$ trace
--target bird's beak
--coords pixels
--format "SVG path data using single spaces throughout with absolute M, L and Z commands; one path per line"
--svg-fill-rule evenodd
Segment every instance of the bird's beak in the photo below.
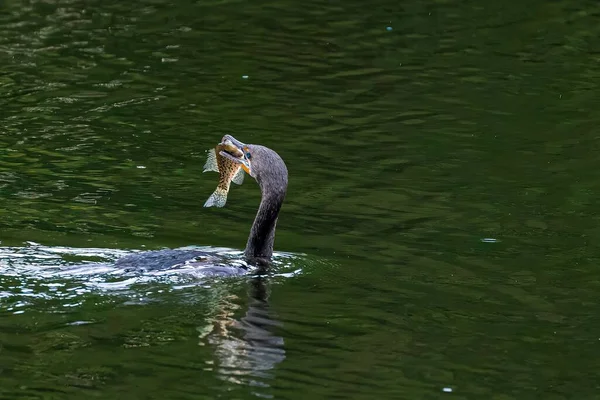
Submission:
M 226 143 L 232 144 L 243 154 L 241 157 L 237 157 L 225 151 L 220 151 L 220 155 L 224 156 L 230 160 L 240 164 L 244 171 L 248 174 L 252 176 L 251 171 L 251 163 L 249 159 L 248 159 L 244 150 L 245 144 L 239 141 L 230 135 L 224 135 L 221 141 L 221 145 Z

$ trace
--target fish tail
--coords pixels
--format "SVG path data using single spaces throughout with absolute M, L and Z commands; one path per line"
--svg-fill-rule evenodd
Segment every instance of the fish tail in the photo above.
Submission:
M 217 188 L 211 195 L 207 200 L 204 205 L 204 207 L 224 207 L 226 203 L 227 199 L 228 191 L 222 188 L 218 187 Z

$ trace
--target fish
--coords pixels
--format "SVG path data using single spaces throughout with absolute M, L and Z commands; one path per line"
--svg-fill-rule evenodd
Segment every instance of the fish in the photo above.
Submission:
M 224 207 L 226 203 L 231 182 L 241 186 L 244 179 L 244 171 L 239 163 L 237 163 L 221 155 L 220 152 L 224 151 L 237 158 L 242 158 L 245 154 L 229 140 L 225 140 L 224 142 L 220 143 L 214 148 L 208 151 L 207 159 L 202 172 L 212 171 L 219 173 L 219 182 L 216 189 L 206 201 L 203 207 Z

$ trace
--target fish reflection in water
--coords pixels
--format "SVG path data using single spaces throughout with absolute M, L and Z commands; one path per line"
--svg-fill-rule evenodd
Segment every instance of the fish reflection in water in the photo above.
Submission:
M 282 325 L 273 316 L 268 303 L 268 281 L 263 277 L 256 277 L 249 280 L 248 301 L 248 307 L 243 317 L 237 320 L 232 317 L 238 307 L 232 301 L 234 297 L 230 297 L 224 301 L 208 327 L 200 329 L 200 335 L 201 345 L 205 342 L 214 347 L 219 376 L 226 381 L 238 384 L 246 384 L 254 386 L 270 386 L 265 382 L 258 381 L 254 378 L 269 379 L 273 377 L 272 369 L 285 359 L 284 339 L 276 335 L 275 330 Z

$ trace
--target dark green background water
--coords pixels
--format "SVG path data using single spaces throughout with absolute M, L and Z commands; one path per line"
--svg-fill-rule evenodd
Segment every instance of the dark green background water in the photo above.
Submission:
M 594 1 L 303 1 L 36 1 L 5 0 L 0 7 L 0 265 L 0 398 L 90 399 L 337 398 L 370 399 L 600 399 L 599 238 L 597 197 L 600 190 L 598 167 L 600 54 L 600 5 Z M 261 193 L 252 179 L 233 189 L 225 209 L 206 209 L 201 206 L 217 184 L 217 174 L 201 174 L 206 152 L 226 133 L 276 149 L 289 166 L 290 186 L 279 222 L 276 243 L 280 261 L 274 277 L 260 281 L 243 278 L 209 281 L 199 286 L 160 278 L 132 282 L 94 267 L 66 277 L 59 272 L 75 262 L 113 259 L 131 250 L 196 245 L 242 250 Z

